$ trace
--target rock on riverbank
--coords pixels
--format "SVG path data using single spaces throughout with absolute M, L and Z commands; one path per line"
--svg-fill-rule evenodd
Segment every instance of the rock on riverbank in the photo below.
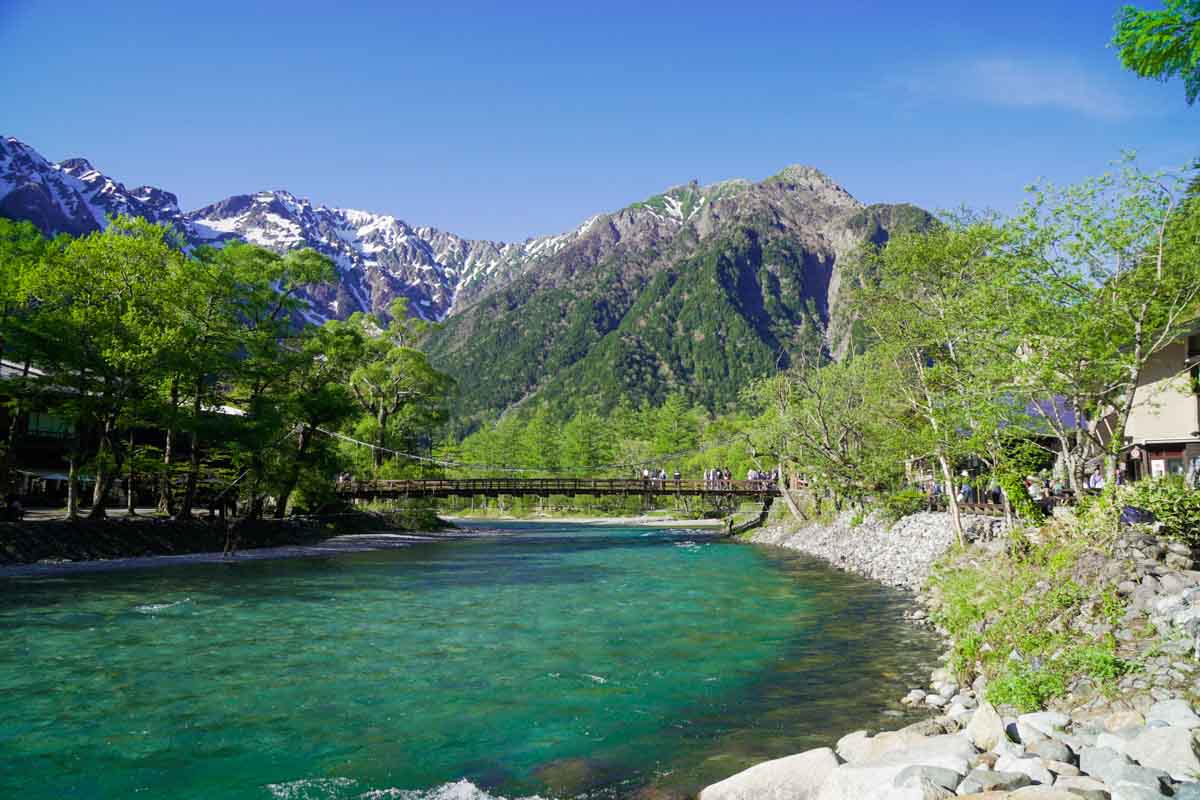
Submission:
M 751 542 L 785 547 L 820 558 L 839 568 L 862 575 L 888 585 L 916 591 L 923 586 L 934 563 L 956 541 L 950 514 L 943 512 L 927 512 L 906 517 L 892 524 L 876 512 L 859 521 L 851 513 L 844 513 L 831 523 L 815 523 L 798 528 L 777 526 L 760 529 L 748 537 Z M 991 517 L 967 515 L 962 519 L 968 540 L 975 541 L 994 538 L 1002 528 L 1003 521 Z
M 989 703 L 876 736 L 860 730 L 840 738 L 834 749 L 822 748 L 761 764 L 703 789 L 699 800 L 939 800 L 956 797 L 1062 800 L 1151 800 L 1164 797 L 1200 799 L 1200 716 L 1183 700 L 1158 702 L 1137 725 L 1120 712 L 1092 723 L 1076 722 L 1062 713 L 1040 712 L 1004 718 Z

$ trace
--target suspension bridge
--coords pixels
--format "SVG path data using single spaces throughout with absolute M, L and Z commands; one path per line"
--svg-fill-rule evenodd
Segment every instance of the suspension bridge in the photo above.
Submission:
M 762 525 L 766 520 L 773 502 L 782 493 L 772 480 L 677 480 L 670 478 L 623 479 L 601 478 L 480 478 L 474 479 L 358 480 L 339 480 L 336 485 L 337 494 L 351 500 L 469 497 L 536 497 L 547 498 L 552 496 L 641 497 L 647 504 L 660 497 L 695 497 L 709 500 L 728 517 L 726 534 L 731 535 Z M 739 526 L 733 524 L 733 513 L 742 501 L 761 502 L 761 511 L 757 517 Z
M 339 481 L 336 486 L 338 494 L 356 499 L 403 498 L 425 498 L 523 496 L 543 497 L 558 496 L 681 496 L 766 502 L 780 496 L 780 491 L 772 481 L 762 480 L 748 481 L 720 480 L 565 478 L 483 478 L 479 479 L 388 480 Z

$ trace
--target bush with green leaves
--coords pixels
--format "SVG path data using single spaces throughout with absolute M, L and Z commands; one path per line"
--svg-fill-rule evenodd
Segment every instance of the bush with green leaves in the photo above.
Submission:
M 925 494 L 916 488 L 904 488 L 889 493 L 883 496 L 881 504 L 886 515 L 891 519 L 897 519 L 917 513 L 927 508 L 928 500 Z
M 1193 547 L 1200 547 L 1200 491 L 1188 487 L 1180 477 L 1171 476 L 1139 481 L 1129 488 L 1126 500 L 1127 504 L 1152 512 L 1162 525 L 1162 532 Z

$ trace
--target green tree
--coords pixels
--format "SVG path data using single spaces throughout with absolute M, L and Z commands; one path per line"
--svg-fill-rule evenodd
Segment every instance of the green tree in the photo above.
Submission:
M 1011 233 L 990 220 L 953 219 L 927 232 L 896 235 L 869 262 L 875 279 L 863 282 L 853 299 L 873 342 L 874 355 L 894 378 L 881 388 L 901 400 L 907 413 L 920 423 L 907 431 L 910 455 L 929 459 L 938 466 L 946 486 L 954 527 L 961 542 L 964 538 L 960 512 L 956 497 L 954 473 L 957 460 L 986 452 L 991 435 L 1007 412 L 1019 411 L 1008 398 L 1013 382 L 1009 368 L 1015 362 L 1018 342 L 1008 316 L 1013 308 L 1024 307 L 1016 298 L 1020 291 L 1013 261 L 1005 256 Z
M 29 328 L 32 356 L 41 371 L 42 394 L 54 397 L 58 412 L 72 423 L 73 438 L 68 459 L 68 517 L 76 517 L 80 500 L 80 469 L 88 463 L 94 468 L 93 516 L 104 516 L 107 494 L 127 453 L 118 429 L 135 421 L 150 394 L 163 360 L 165 343 L 159 332 L 164 287 L 175 263 L 183 258 L 168 230 L 142 220 L 120 217 L 104 231 L 64 243 L 46 256 L 30 277 L 29 292 L 40 303 Z
M 334 279 L 332 262 L 309 249 L 280 254 L 252 244 L 233 242 L 221 248 L 201 248 L 185 272 L 176 275 L 172 310 L 176 347 L 172 352 L 176 371 L 171 380 L 173 395 L 188 403 L 191 412 L 182 426 L 190 435 L 190 456 L 183 495 L 175 515 L 184 519 L 192 513 L 201 469 L 202 451 L 220 431 L 221 455 L 240 471 L 240 486 L 249 497 L 249 516 L 256 517 L 262 513 L 268 461 L 288 433 L 285 409 L 291 375 L 308 360 L 304 349 L 293 344 L 296 318 L 306 303 L 299 295 L 301 287 Z
M 1130 165 L 1118 172 L 1066 188 L 1040 186 L 1014 225 L 1019 234 L 1019 257 L 1025 282 L 1032 288 L 1027 297 L 1021 364 L 1026 395 L 1050 431 L 1058 438 L 1074 489 L 1082 489 L 1084 463 L 1097 454 L 1106 454 L 1108 482 L 1115 482 L 1118 455 L 1124 446 L 1124 432 L 1148 363 L 1193 328 L 1200 309 L 1200 199 L 1185 195 L 1189 173 L 1148 175 Z
M 358 410 L 348 385 L 349 375 L 361 358 L 365 344 L 360 331 L 351 326 L 330 323 L 304 329 L 294 345 L 296 351 L 295 368 L 287 378 L 281 405 L 286 428 L 295 434 L 295 447 L 282 450 L 274 517 L 281 518 L 286 512 L 290 497 L 306 472 L 328 458 L 327 438 L 317 436 L 324 430 L 337 428 Z
M 0 218 L 0 360 L 8 359 L 25 363 L 24 377 L 10 374 L 8 386 L 11 395 L 8 401 L 10 423 L 7 431 L 0 432 L 0 490 L 10 485 L 11 453 L 14 446 L 20 412 L 29 408 L 30 394 L 26 387 L 30 364 L 29 343 L 24 339 L 25 327 L 33 310 L 30 299 L 28 282 L 47 252 L 49 243 L 31 224 Z
M 817 501 L 828 495 L 839 510 L 845 500 L 862 503 L 866 497 L 895 489 L 902 476 L 903 463 L 912 453 L 909 446 L 923 437 L 894 387 L 899 377 L 891 374 L 891 365 L 877 354 L 870 353 L 827 364 L 817 351 L 798 358 L 789 369 L 779 375 L 751 386 L 747 399 L 764 410 L 751 435 L 758 450 L 804 477 Z
M 1118 49 L 1123 65 L 1140 76 L 1166 81 L 1176 77 L 1183 77 L 1187 104 L 1192 105 L 1200 94 L 1200 0 L 1166 0 L 1163 10 L 1145 10 L 1129 5 L 1124 6 L 1118 14 L 1112 45 Z
M 594 475 L 601 466 L 610 463 L 609 434 L 604 420 L 595 411 L 582 411 L 573 416 L 562 429 L 562 462 L 564 467 L 585 475 Z
M 676 392 L 668 395 L 653 417 L 653 445 L 651 453 L 652 458 L 660 458 L 682 454 L 695 448 L 698 442 L 699 425 L 696 416 L 683 393 Z
M 552 473 L 558 470 L 560 465 L 560 446 L 561 428 L 547 405 L 543 404 L 536 409 L 521 432 L 520 455 L 522 465 L 542 472 Z
M 349 375 L 349 386 L 361 410 L 366 416 L 364 432 L 372 438 L 374 446 L 374 465 L 377 470 L 383 466 L 389 452 L 415 431 L 428 434 L 434 425 L 445 420 L 445 403 L 454 387 L 451 379 L 431 366 L 426 355 L 418 347 L 425 328 L 423 323 L 408 317 L 404 300 L 397 300 L 390 309 L 391 320 L 386 324 L 376 318 L 357 313 L 347 322 L 364 332 L 365 347 L 363 359 Z

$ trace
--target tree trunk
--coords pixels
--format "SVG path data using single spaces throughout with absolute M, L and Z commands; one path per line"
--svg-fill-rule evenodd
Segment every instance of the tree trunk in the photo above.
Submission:
M 159 486 L 159 495 L 157 509 L 159 513 L 169 515 L 174 514 L 174 500 L 173 496 L 171 468 L 173 461 L 173 449 L 175 430 L 175 420 L 179 403 L 179 390 L 178 383 L 173 381 L 171 388 L 171 416 L 172 422 L 167 426 L 163 458 L 163 471 Z
M 954 529 L 959 545 L 965 545 L 965 536 L 962 524 L 961 514 L 956 493 L 954 489 L 953 475 L 948 458 L 944 454 L 939 454 L 938 459 L 946 485 L 946 492 L 948 505 L 951 515 Z
M 274 513 L 274 518 L 281 519 L 285 516 L 287 505 L 298 481 L 301 464 L 311 438 L 311 430 L 307 425 L 303 425 L 298 436 L 297 455 L 285 485 L 279 496 Z
M 8 487 L 11 477 L 11 471 L 13 462 L 19 422 L 22 408 L 19 404 L 14 404 L 10 409 L 11 418 L 7 436 L 7 443 L 4 449 L 3 458 L 3 472 L 1 476 L 0 486 Z M 31 360 L 26 358 L 23 365 L 22 378 L 28 378 L 31 367 Z
M 77 462 L 77 457 L 73 454 L 68 460 L 68 489 L 66 515 L 67 520 L 74 520 L 78 518 L 78 512 L 80 488 L 79 484 Z
M 265 497 L 262 493 L 255 492 L 252 496 L 247 510 L 246 519 L 257 520 L 262 519 L 265 501 Z
M 118 467 L 115 457 L 115 449 L 112 442 L 112 420 L 105 420 L 96 459 L 96 472 L 93 490 L 93 498 L 92 507 L 89 515 L 90 519 L 106 519 L 108 496 L 115 478 L 115 472 Z M 109 464 L 106 459 L 112 459 L 113 463 Z
M 805 521 L 806 519 L 795 500 L 791 495 L 784 473 L 781 466 L 779 474 L 778 488 L 790 511 L 794 518 L 800 521 Z
M 193 403 L 193 425 L 190 438 L 189 466 L 185 486 L 184 495 L 175 516 L 177 520 L 190 519 L 195 499 L 200 461 L 199 452 L 199 424 L 202 407 L 201 396 L 202 384 L 197 380 L 195 397 Z
M 131 517 L 136 516 L 136 496 L 135 473 L 134 469 L 135 465 L 135 460 L 133 454 L 135 444 L 132 430 L 129 435 L 129 446 L 127 456 L 127 515 Z
M 385 431 L 389 415 L 385 412 L 381 410 L 377 415 L 376 446 L 373 451 L 373 455 L 374 465 L 377 472 L 383 465 L 385 452 L 383 448 L 385 441 Z
M 160 480 L 157 507 L 158 512 L 167 515 L 173 514 L 174 506 L 171 479 L 171 467 L 173 459 L 173 447 L 174 429 L 170 426 L 166 431 L 163 461 L 163 470 Z

